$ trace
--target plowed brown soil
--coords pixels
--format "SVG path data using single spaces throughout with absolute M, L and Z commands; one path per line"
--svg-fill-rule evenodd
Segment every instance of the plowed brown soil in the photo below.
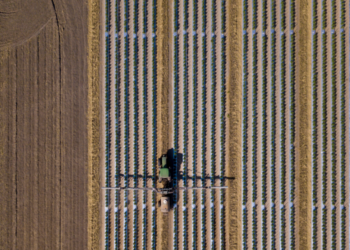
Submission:
M 30 1 L 19 0 L 0 2 L 0 119 L 0 236 L 0 249 L 88 249 L 88 243 L 88 201 L 88 187 L 93 177 L 88 182 L 88 174 L 97 175 L 92 170 L 92 163 L 88 169 L 88 161 L 93 162 L 88 146 L 93 140 L 87 136 L 92 134 L 93 121 L 88 131 L 88 121 L 94 112 L 88 102 L 93 97 L 88 98 L 88 61 L 88 43 L 88 5 L 86 1 L 76 0 Z M 93 244 L 89 240 L 89 248 Z

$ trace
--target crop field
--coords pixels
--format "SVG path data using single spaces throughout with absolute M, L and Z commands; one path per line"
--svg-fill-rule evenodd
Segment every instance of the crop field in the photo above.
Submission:
M 344 1 L 313 1 L 312 10 L 312 146 L 312 211 L 312 249 L 349 249 L 349 143 L 349 83 L 348 79 L 349 65 L 349 48 L 348 3 Z
M 89 249 L 93 245 L 89 228 L 92 219 L 98 220 L 98 213 L 90 214 L 90 199 L 88 173 L 89 152 L 88 115 L 88 85 L 89 77 L 88 60 L 88 18 L 92 1 L 70 0 L 47 1 L 43 0 L 9 0 L 0 2 L 0 156 L 0 249 Z
M 161 196 L 145 191 L 103 191 L 102 234 L 101 249 L 230 249 L 233 233 L 239 238 L 237 249 L 300 249 L 304 237 L 313 249 L 349 249 L 349 40 L 349 7 L 346 1 L 314 0 L 309 13 L 297 8 L 304 1 L 290 0 L 252 0 L 174 0 L 165 5 L 166 20 L 159 12 L 160 0 L 107 0 L 102 3 L 102 37 L 103 87 L 102 94 L 103 118 L 101 130 L 103 135 L 103 185 L 109 187 L 121 186 L 136 187 L 157 187 L 158 166 L 157 161 L 161 154 L 159 139 L 164 140 L 179 170 L 172 173 L 174 187 L 229 186 L 230 181 L 237 181 L 241 191 L 235 213 L 238 230 L 231 232 L 229 211 L 232 207 L 229 199 L 232 189 L 212 191 L 200 190 L 174 193 L 173 206 L 169 214 L 163 215 L 156 204 Z M 233 68 L 230 40 L 240 45 L 237 65 L 241 79 L 235 89 L 242 89 L 241 102 L 230 110 L 231 82 L 229 69 Z M 228 117 L 238 114 L 241 140 L 238 148 L 229 148 L 229 132 L 234 125 Z M 158 45 L 166 43 L 166 78 L 160 68 L 164 68 L 158 60 L 160 52 Z M 230 24 L 229 7 L 239 6 L 242 19 Z M 239 155 L 240 166 L 230 166 L 233 153 Z M 310 22 L 310 29 L 301 25 L 304 13 Z M 300 66 L 309 61 L 310 68 L 308 80 L 303 75 L 308 69 Z M 310 44 L 311 51 L 302 55 L 303 44 Z M 230 168 L 238 168 L 238 176 L 228 176 Z M 309 165 L 302 163 L 302 153 L 311 159 Z M 157 28 L 167 26 L 167 34 L 161 34 Z M 312 234 L 303 236 L 301 228 L 307 228 Z M 311 183 L 309 193 L 302 189 L 307 183 Z M 301 212 L 303 207 L 307 207 L 310 218 Z M 167 134 L 159 135 L 165 125 Z M 306 144 L 310 151 L 300 152 Z M 241 28 L 240 36 L 231 35 Z M 302 99 L 311 106 L 302 106 Z M 311 39 L 302 41 L 307 33 Z M 166 114 L 161 110 L 166 106 Z M 308 120 L 302 120 L 305 114 Z M 305 174 L 305 168 L 311 173 Z

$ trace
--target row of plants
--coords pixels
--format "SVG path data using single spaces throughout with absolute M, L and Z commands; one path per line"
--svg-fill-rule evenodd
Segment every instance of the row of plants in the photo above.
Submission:
M 318 26 L 318 0 L 313 0 L 312 3 L 312 17 L 313 26 L 312 28 L 314 32 L 317 28 Z
M 287 230 L 286 219 L 287 215 L 286 214 L 286 208 L 283 206 L 280 210 L 281 214 L 280 215 L 281 230 L 280 235 L 280 243 L 281 249 L 286 249 L 286 228 Z
M 271 78 L 271 95 L 270 99 L 271 105 L 271 141 L 271 151 L 270 162 L 271 182 L 270 186 L 271 190 L 271 201 L 273 205 L 271 208 L 271 249 L 277 249 L 276 240 L 277 236 L 276 227 L 277 219 L 275 201 L 276 203 L 276 154 L 277 150 L 276 145 L 277 138 L 276 134 L 277 130 L 276 124 L 277 120 L 277 113 L 276 106 L 277 108 L 276 83 L 277 76 L 276 73 L 276 64 L 277 60 L 276 47 L 277 42 L 275 28 L 276 30 L 277 16 L 277 9 L 276 11 L 277 1 L 273 0 L 271 2 L 271 31 L 272 29 L 271 38 L 270 48 L 271 60 L 271 72 L 270 70 Z
M 120 170 L 121 154 L 121 144 L 119 143 L 121 140 L 121 126 L 120 122 L 121 116 L 121 81 L 122 83 L 121 74 L 121 38 L 119 35 L 115 37 L 115 117 L 116 121 L 115 128 L 115 167 L 116 165 L 115 174 L 115 185 L 116 187 L 120 186 Z M 120 213 L 118 208 L 120 203 L 120 192 L 115 192 L 115 233 L 114 238 L 115 246 L 118 246 L 120 243 Z M 121 34 L 121 3 L 116 1 L 115 8 L 115 34 Z
M 317 66 L 318 58 L 318 33 L 314 32 L 312 40 L 312 59 L 313 57 L 312 64 L 312 167 L 313 171 L 312 178 L 312 196 L 313 204 L 315 207 L 318 201 L 318 196 L 317 192 L 318 188 L 318 158 L 319 154 L 318 147 L 318 132 L 319 128 L 318 121 L 318 110 L 317 112 L 318 104 L 318 64 Z M 315 224 L 315 229 L 318 226 Z
M 313 12 L 312 16 L 313 24 L 312 47 L 312 110 L 312 202 L 313 206 L 312 217 L 312 246 L 313 250 L 318 250 L 318 209 L 317 205 L 318 199 L 318 158 L 319 154 L 318 145 L 318 133 L 319 129 L 318 118 L 318 111 L 317 109 L 319 104 L 318 99 L 318 61 L 318 34 L 316 31 L 318 24 L 318 16 L 317 12 L 318 2 L 317 0 L 313 0 Z
M 327 27 L 327 0 L 322 0 L 322 28 L 324 31 Z
M 138 158 L 139 152 L 139 123 L 138 125 L 139 117 L 139 89 L 138 91 L 139 85 L 139 78 L 138 74 L 139 62 L 138 54 L 139 50 L 138 37 L 134 34 L 133 44 L 133 111 L 134 115 L 133 120 L 133 144 L 134 162 L 133 160 L 134 170 L 133 176 L 134 182 L 134 187 L 137 187 L 138 181 L 138 170 L 139 162 Z M 137 195 L 137 191 L 133 191 L 133 203 L 134 207 L 133 212 L 133 248 L 134 250 L 138 249 L 138 237 L 139 239 L 138 230 L 138 218 L 137 201 L 138 203 Z M 137 35 L 139 24 L 139 0 L 134 0 L 133 17 L 133 32 Z
M 129 63 L 130 50 L 129 46 L 130 42 L 128 35 L 124 36 L 124 86 L 124 125 L 124 146 L 125 150 L 124 152 L 125 176 L 129 176 L 129 168 L 130 164 L 129 155 L 130 150 L 129 149 L 130 132 L 129 123 L 129 118 L 130 102 L 129 97 L 130 77 L 129 75 L 130 71 L 129 67 L 130 61 Z M 129 232 L 128 228 L 129 214 L 127 207 L 128 203 L 128 197 L 129 191 L 126 190 L 124 200 L 124 249 L 127 249 L 129 245 Z M 125 0 L 124 3 L 124 30 L 125 34 L 129 33 L 130 28 L 129 23 L 130 10 L 129 1 Z M 129 186 L 129 182 L 128 178 L 125 178 L 125 183 L 123 184 L 127 187 Z
M 258 61 L 258 36 L 256 32 L 253 36 L 253 64 L 252 75 L 253 79 L 252 80 L 253 84 L 252 89 L 253 87 L 253 97 L 252 95 L 253 101 L 253 105 L 252 109 L 253 109 L 252 140 L 252 194 L 253 192 L 252 202 L 255 202 L 257 199 L 257 194 L 258 190 L 257 181 L 258 165 L 257 161 L 258 151 L 257 149 L 258 145 L 257 143 L 258 139 L 258 88 Z
M 325 205 L 322 210 L 322 249 L 326 250 L 327 248 L 327 208 Z
M 179 149 L 179 144 L 178 140 L 179 136 L 179 95 L 179 77 L 180 75 L 179 70 L 180 64 L 179 55 L 180 51 L 179 46 L 179 37 L 177 34 L 174 38 L 174 151 L 175 149 L 174 158 L 174 165 L 178 167 L 177 157 L 177 153 Z M 174 224 L 173 229 L 174 233 L 173 242 L 173 248 L 178 250 L 178 206 L 175 206 L 173 216 L 174 214 Z M 180 27 L 179 8 L 179 0 L 174 0 L 174 33 L 178 31 Z M 176 187 L 178 182 L 177 177 L 177 171 L 175 171 L 175 178 L 173 181 L 173 186 Z M 178 197 L 176 191 L 173 196 L 174 201 L 172 203 L 177 204 Z
M 347 212 L 345 207 L 342 207 L 341 212 L 341 236 L 340 234 L 341 240 L 341 249 L 346 249 L 346 242 L 348 238 L 348 232 L 346 228 L 347 219 Z
M 335 0 L 331 0 L 332 17 L 331 24 L 332 29 L 335 29 L 336 28 L 337 12 L 337 4 Z
M 296 50 L 295 52 L 296 44 L 296 33 L 293 32 L 290 36 L 290 146 L 291 144 L 290 153 L 290 198 L 291 202 L 294 202 L 295 194 L 295 148 L 294 144 L 295 142 L 295 130 L 296 114 L 295 116 L 296 110 L 296 104 L 295 106 L 296 100 L 295 96 L 296 82 L 296 60 L 295 62 L 296 54 Z
M 338 75 L 337 68 L 337 43 L 336 41 L 337 37 L 335 31 L 331 37 L 332 50 L 331 73 L 332 79 L 331 77 L 332 108 L 331 137 L 332 138 L 331 149 L 332 178 L 332 206 L 337 202 L 337 183 L 338 185 L 337 176 L 337 125 L 338 121 L 337 116 L 337 90 L 338 92 L 337 83 L 337 73 Z
M 147 58 L 148 50 L 148 42 L 147 38 L 142 40 L 142 83 L 143 89 L 142 87 L 142 92 L 143 124 L 142 136 L 143 138 L 143 157 L 142 161 L 143 167 L 143 182 L 142 184 L 145 188 L 147 184 L 147 173 L 148 159 L 147 155 L 148 149 L 148 135 L 147 130 L 148 118 L 147 113 L 148 93 L 147 86 L 148 88 L 148 83 L 147 79 L 148 75 L 148 67 L 147 69 L 148 62 Z M 146 205 L 147 201 L 147 192 L 143 190 L 143 197 L 142 204 L 143 202 L 142 215 L 142 249 L 145 250 L 147 249 L 147 209 Z M 148 31 L 148 0 L 143 0 L 142 9 L 142 31 L 145 35 Z
M 152 79 L 152 123 L 152 163 L 151 161 L 152 167 L 152 187 L 156 187 L 157 165 L 157 161 L 158 157 L 157 152 L 157 37 L 154 35 L 152 35 Z M 157 194 L 152 191 L 152 216 L 151 243 L 152 249 L 156 249 L 157 235 L 157 228 L 156 224 L 157 222 L 156 209 L 155 209 L 157 201 Z M 156 34 L 157 28 L 157 0 L 152 0 L 152 34 Z
M 318 231 L 317 227 L 318 215 L 318 207 L 314 207 L 312 213 L 312 248 L 313 250 L 317 250 L 318 248 Z
M 248 79 L 249 75 L 248 70 L 248 35 L 247 33 L 243 35 L 243 123 L 242 127 L 243 133 L 243 152 L 242 158 L 243 178 L 243 205 L 246 205 L 248 197 L 248 172 L 247 168 L 248 160 L 248 130 L 249 126 L 248 121 L 248 90 Z
M 183 36 L 183 69 L 184 101 L 183 128 L 183 176 L 184 186 L 187 186 L 187 177 L 188 163 L 190 159 L 188 152 L 188 128 L 189 106 L 189 46 L 189 35 L 187 31 Z M 186 208 L 187 206 L 188 198 L 187 192 L 183 192 L 183 212 L 182 210 L 183 216 L 183 249 L 188 249 L 188 213 Z M 184 30 L 187 30 L 189 26 L 189 0 L 183 0 L 184 27 L 183 25 Z
M 267 189 L 268 184 L 267 181 L 268 170 L 267 163 L 267 154 L 268 150 L 267 139 L 267 133 L 268 120 L 267 116 L 268 104 L 268 88 L 267 90 L 268 79 L 267 74 L 268 76 L 268 36 L 263 34 L 262 41 L 262 164 L 261 162 L 262 168 L 262 203 L 265 207 L 262 212 L 262 243 L 263 249 L 267 249 L 268 236 L 267 223 L 267 216 L 268 212 L 266 207 L 267 197 L 268 190 Z M 263 26 L 265 31 L 267 24 L 267 20 L 264 19 L 264 12 L 263 15 Z M 268 1 L 263 1 L 263 7 L 266 13 L 266 2 Z
M 281 119 L 281 133 L 280 131 L 281 137 L 280 141 L 281 143 L 281 151 L 280 149 L 281 155 L 280 154 L 281 164 L 281 187 L 280 185 L 281 191 L 281 203 L 285 203 L 286 199 L 286 176 L 287 172 L 286 155 L 286 135 L 287 131 L 286 122 L 286 90 L 287 92 L 286 83 L 286 35 L 284 32 L 281 37 L 281 67 L 280 65 L 281 73 L 280 77 L 281 85 L 280 99 L 281 105 L 281 115 L 280 113 Z
M 291 222 L 290 229 L 290 249 L 296 249 L 296 245 L 295 238 L 296 240 L 295 229 L 295 207 L 294 205 L 290 207 L 290 224 Z
M 220 109 L 221 107 L 220 122 L 220 156 L 221 160 L 220 161 L 220 185 L 223 186 L 224 184 L 225 167 L 226 163 L 225 161 L 226 153 L 225 147 L 226 141 L 226 119 L 225 121 L 226 113 L 226 36 L 222 36 L 221 39 L 221 102 Z M 220 246 L 222 250 L 224 250 L 226 245 L 225 244 L 225 221 L 226 221 L 224 204 L 225 200 L 225 191 L 220 189 Z M 221 34 L 226 34 L 226 2 L 221 0 Z
M 249 141 L 248 132 L 249 125 L 248 122 L 248 102 L 249 90 L 248 86 L 249 72 L 248 60 L 249 54 L 249 38 L 247 30 L 249 26 L 249 0 L 243 0 L 243 31 L 244 29 L 243 38 L 243 80 L 242 84 L 243 90 L 243 119 L 242 130 L 243 134 L 242 143 L 243 143 L 242 148 L 242 181 L 243 179 L 242 186 L 243 190 L 242 201 L 243 208 L 242 221 L 243 225 L 242 234 L 242 249 L 248 249 L 249 244 L 248 241 L 248 210 L 247 208 L 248 194 L 248 144 L 249 146 L 248 139 Z
M 341 248 L 344 249 L 346 248 L 347 231 L 346 226 L 347 216 L 345 204 L 346 199 L 347 195 L 346 190 L 346 185 L 348 185 L 346 178 L 346 171 L 347 167 L 346 162 L 348 156 L 347 155 L 346 143 L 348 132 L 347 134 L 346 113 L 346 100 L 347 82 L 346 78 L 347 74 L 346 67 L 346 57 L 349 55 L 346 55 L 346 45 L 347 47 L 345 27 L 346 23 L 346 1 L 342 0 L 340 4 L 341 14 L 340 20 L 341 36 L 341 40 L 340 71 L 340 85 L 341 89 L 340 94 L 340 114 L 341 128 L 340 133 L 341 143 L 340 141 L 341 149 L 340 163 L 341 191 L 340 199 L 341 207 Z
M 287 79 L 286 75 L 287 71 L 286 67 L 287 62 L 286 47 L 287 39 L 285 31 L 286 29 L 286 4 L 285 0 L 281 0 L 281 28 L 280 53 L 281 53 L 280 60 L 280 71 L 281 69 L 280 78 L 280 101 L 281 109 L 280 118 L 281 122 L 280 133 L 280 171 L 280 203 L 285 205 L 286 199 L 287 169 L 287 157 L 286 153 L 287 147 L 286 148 L 287 140 L 286 136 L 287 132 L 286 112 L 288 112 L 286 109 L 286 96 L 287 88 L 286 79 Z M 286 235 L 287 213 L 286 208 L 283 206 L 281 209 L 281 214 L 280 218 L 281 222 L 281 230 L 280 239 L 281 249 L 286 249 Z
M 295 31 L 296 21 L 296 5 L 295 0 L 290 0 L 290 31 L 292 31 L 290 35 L 290 201 L 293 204 L 290 208 L 290 248 L 295 250 L 295 209 L 294 205 L 295 193 L 295 163 L 296 159 L 294 142 L 295 144 L 295 137 L 296 109 L 296 99 L 295 95 L 296 89 L 296 35 Z
M 347 183 L 346 176 L 346 169 L 347 167 L 346 162 L 347 156 L 346 145 L 347 135 L 346 112 L 346 91 L 348 91 L 347 87 L 346 72 L 346 47 L 347 45 L 346 40 L 346 36 L 345 32 L 342 32 L 341 37 L 341 52 L 340 71 L 341 101 L 341 107 L 340 111 L 341 115 L 341 157 L 340 161 L 341 167 L 341 204 L 344 205 L 346 198 L 346 187 Z
M 337 249 L 337 218 L 336 209 L 335 205 L 332 209 L 331 216 L 331 223 L 332 227 L 331 231 L 332 235 L 331 242 L 332 249 Z
M 268 245 L 268 233 L 267 220 L 268 212 L 266 206 L 262 211 L 262 249 L 267 249 Z
M 327 106 L 327 85 L 328 87 L 327 80 L 327 42 L 326 44 L 327 38 L 327 34 L 325 31 L 322 35 L 322 153 L 323 151 L 322 158 L 322 200 L 323 204 L 326 204 L 327 200 L 327 166 L 328 168 L 327 159 L 327 146 L 328 142 L 327 129 L 327 121 L 328 117 Z
M 267 112 L 268 106 L 267 108 L 268 102 L 268 92 L 267 88 L 268 80 L 267 72 L 268 66 L 268 54 L 267 47 L 268 39 L 267 35 L 262 37 L 262 164 L 261 162 L 262 168 L 262 204 L 266 206 L 267 198 L 267 185 L 268 187 L 267 180 L 268 171 L 267 162 L 267 154 L 268 150 L 267 141 L 267 136 L 268 130 L 267 132 L 268 120 Z
M 107 0 L 105 4 L 106 5 L 105 14 L 106 18 L 105 29 L 106 34 L 105 39 L 105 101 L 105 158 L 105 183 L 106 187 L 110 187 L 111 183 L 111 158 L 110 160 L 111 152 L 111 74 L 110 70 L 111 66 L 111 52 L 110 44 L 111 46 L 110 38 L 109 34 L 111 25 L 110 24 L 111 19 L 110 10 L 110 2 L 111 1 Z M 111 229 L 110 212 L 108 208 L 110 204 L 111 198 L 111 191 L 106 189 L 105 196 L 105 207 L 108 209 L 105 212 L 105 248 L 106 250 L 110 248 L 111 239 L 110 237 Z
M 202 113 L 202 131 L 201 138 L 202 136 L 201 151 L 201 157 L 202 175 L 201 182 L 202 186 L 206 185 L 205 181 L 206 169 L 207 162 L 206 161 L 207 152 L 206 147 L 207 141 L 206 137 L 207 129 L 207 115 L 206 117 L 207 109 L 206 107 L 207 103 L 207 74 L 206 70 L 207 66 L 207 41 L 205 36 L 202 36 L 202 107 L 201 105 Z M 207 241 L 206 234 L 206 211 L 205 207 L 206 199 L 206 191 L 202 189 L 201 206 L 202 204 L 201 221 L 201 248 L 206 250 L 206 239 Z M 202 5 L 202 33 L 206 32 L 207 28 L 207 0 L 203 0 Z
M 210 78 L 211 86 L 211 108 L 210 112 L 211 118 L 211 135 L 210 142 L 211 140 L 210 157 L 211 186 L 215 184 L 214 181 L 216 162 L 216 152 L 215 148 L 216 144 L 216 92 L 217 81 L 216 83 L 217 76 L 217 72 L 216 61 L 217 61 L 216 54 L 216 36 L 214 35 L 216 31 L 216 0 L 211 0 L 211 28 L 212 34 L 211 41 L 211 53 L 210 58 L 211 65 L 210 70 L 211 80 Z M 216 219 L 215 216 L 215 209 L 214 205 L 211 208 L 211 242 L 215 242 L 214 241 L 216 235 L 215 224 Z M 211 192 L 211 203 L 215 204 L 215 192 L 213 189 Z M 211 243 L 211 249 L 215 250 L 215 245 Z
M 198 109 L 198 36 L 194 33 L 193 40 L 193 77 L 192 82 L 193 80 L 193 121 L 192 126 L 193 124 L 192 131 L 193 137 L 192 156 L 192 160 L 193 176 L 192 180 L 193 186 L 196 186 L 197 160 L 197 143 L 198 135 L 197 137 Z M 192 244 L 192 249 L 197 250 L 197 208 L 195 205 L 192 209 L 192 223 L 193 227 L 192 238 L 193 239 Z M 198 0 L 194 0 L 193 3 L 193 29 L 196 30 L 198 29 Z M 192 197 L 192 204 L 196 204 L 197 200 L 197 192 L 193 190 Z
M 253 210 L 252 213 L 252 249 L 258 249 L 258 220 L 257 205 L 256 205 L 251 209 Z

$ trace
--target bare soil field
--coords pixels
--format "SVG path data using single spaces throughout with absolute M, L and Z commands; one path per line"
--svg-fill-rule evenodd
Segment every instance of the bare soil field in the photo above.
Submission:
M 94 122 L 90 119 L 96 116 L 96 101 L 93 109 L 88 102 L 93 100 L 90 87 L 96 84 L 96 70 L 88 77 L 88 64 L 96 63 L 96 53 L 94 59 L 88 60 L 88 49 L 94 46 L 96 52 L 96 38 L 88 40 L 88 36 L 97 31 L 88 31 L 88 2 L 59 0 L 49 1 L 18 1 L 1 1 L 0 6 L 0 65 L 0 166 L 0 194 L 2 202 L 0 204 L 0 244 L 2 249 L 87 249 L 95 244 L 96 237 L 89 237 L 89 233 L 96 232 L 96 223 L 91 223 L 97 216 L 90 212 L 96 202 L 87 201 L 93 190 L 89 187 L 99 174 L 92 170 L 93 147 L 88 148 L 93 142 L 92 131 L 96 129 L 96 118 Z M 96 24 L 96 18 L 90 18 L 90 27 Z

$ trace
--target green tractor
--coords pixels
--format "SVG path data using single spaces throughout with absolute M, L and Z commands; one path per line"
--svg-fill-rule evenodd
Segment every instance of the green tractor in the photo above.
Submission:
M 163 154 L 158 162 L 159 167 L 159 182 L 163 184 L 161 188 L 149 187 L 109 187 L 104 187 L 101 189 L 124 190 L 147 191 L 155 192 L 161 195 L 161 197 L 158 204 L 162 213 L 166 214 L 170 211 L 171 207 L 172 194 L 181 191 L 195 190 L 222 189 L 226 189 L 228 186 L 214 186 L 192 187 L 174 187 L 172 183 L 171 175 L 172 165 L 166 154 Z
M 165 154 L 163 154 L 161 158 L 160 158 L 158 163 L 159 163 L 160 170 L 159 171 L 159 183 L 162 183 L 163 180 L 167 181 L 167 183 L 171 183 L 170 169 L 170 165 L 167 161 L 167 155 Z

